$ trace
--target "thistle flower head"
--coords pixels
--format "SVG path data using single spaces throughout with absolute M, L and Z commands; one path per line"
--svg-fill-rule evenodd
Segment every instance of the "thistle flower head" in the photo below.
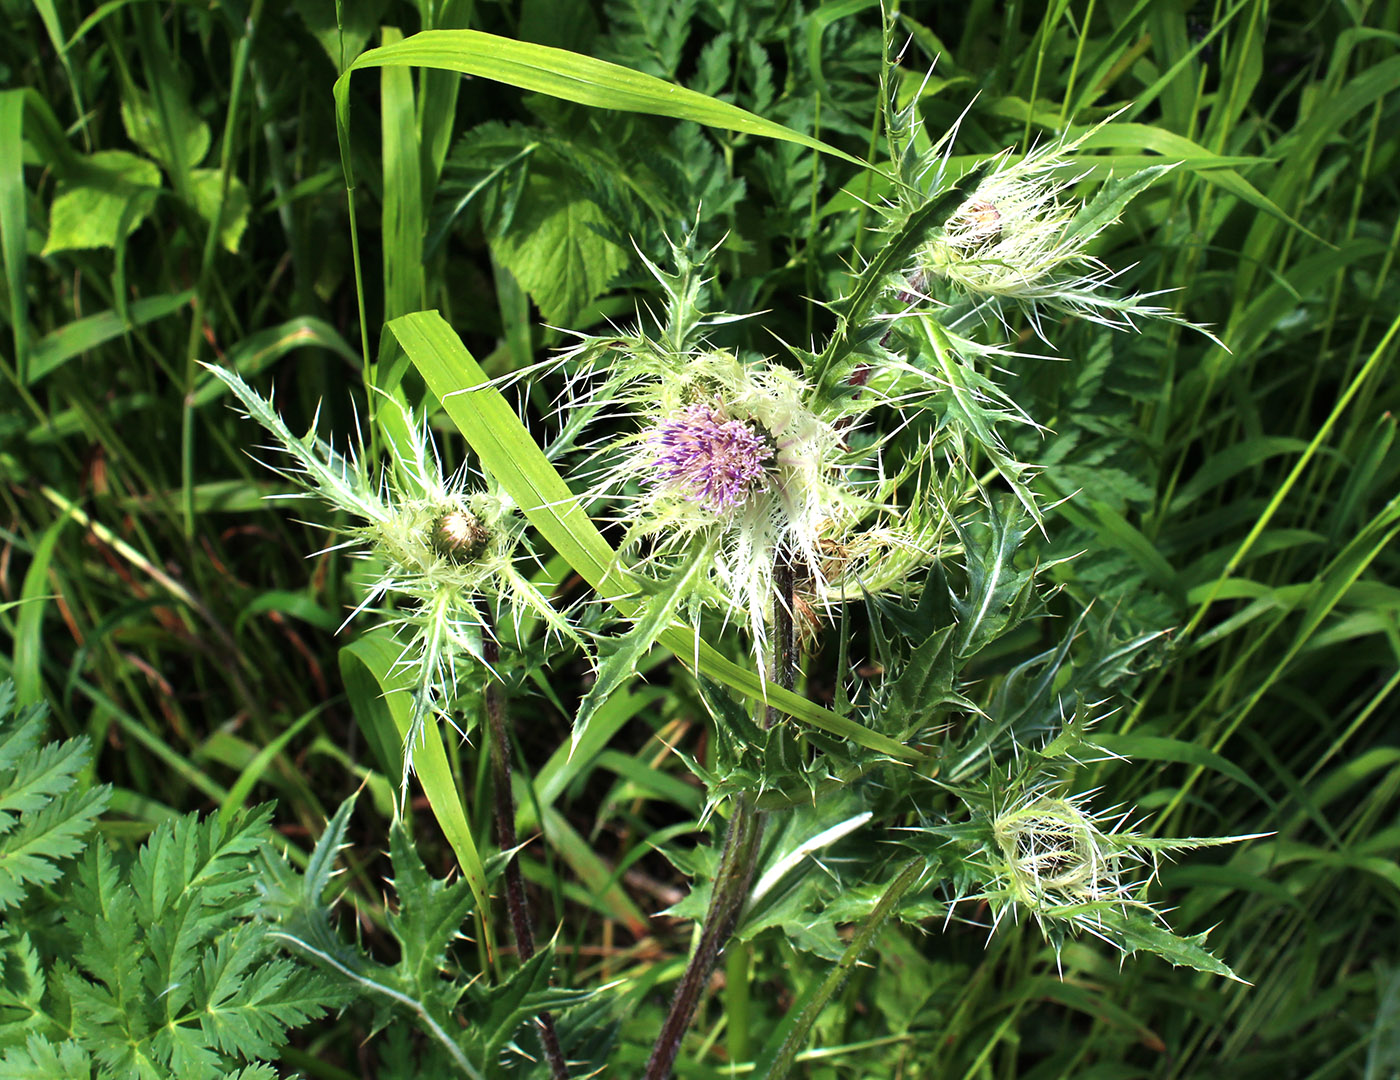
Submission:
M 700 402 L 687 407 L 659 422 L 649 433 L 645 442 L 652 448 L 655 473 L 647 479 L 658 488 L 668 488 L 688 500 L 696 502 L 718 516 L 735 510 L 752 496 L 769 489 L 768 466 L 774 454 L 769 439 L 757 431 L 752 421 L 728 418 L 719 405 Z
M 395 630 L 403 647 L 399 664 L 415 672 L 411 727 L 404 747 L 404 784 L 412 770 L 414 752 L 433 713 L 451 720 L 448 710 L 455 695 L 458 661 L 470 656 L 485 664 L 482 641 L 493 632 L 495 618 L 509 618 L 518 629 L 526 616 L 540 619 L 547 631 L 577 639 L 577 634 L 521 569 L 521 560 L 531 558 L 523 519 L 513 501 L 488 476 L 480 486 L 471 486 L 465 470 L 446 477 L 426 424 L 391 399 L 387 407 L 400 409 L 399 437 L 393 442 L 393 462 L 374 482 L 361 454 L 342 454 L 313 433 L 297 437 L 271 404 L 235 374 L 211 365 L 209 369 L 235 393 L 249 416 L 265 426 L 291 460 L 291 467 L 275 469 L 355 520 L 337 530 L 346 538 L 343 544 L 378 566 L 378 575 L 368 583 L 362 600 L 348 618 L 376 607 Z
M 659 576 L 678 558 L 704 544 L 712 554 L 694 586 L 694 599 L 747 622 L 762 660 L 774 599 L 773 576 L 776 557 L 787 559 L 801 579 L 825 587 L 829 543 L 842 537 L 871 504 L 849 480 L 850 457 L 833 416 L 818 414 L 809 403 L 811 389 L 797 373 L 770 361 L 746 363 L 725 350 L 695 349 L 675 356 L 642 336 L 614 343 L 607 375 L 588 392 L 587 403 L 601 411 L 605 405 L 620 406 L 627 429 L 598 452 L 606 460 L 591 494 L 620 504 L 619 518 L 627 524 L 622 551 L 639 556 L 636 569 Z

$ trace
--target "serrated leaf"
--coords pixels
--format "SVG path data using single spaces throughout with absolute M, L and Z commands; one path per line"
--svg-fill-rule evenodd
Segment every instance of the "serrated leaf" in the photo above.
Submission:
M 1034 573 L 1016 568 L 1012 559 L 1030 528 L 1017 525 L 994 506 L 990 505 L 984 521 L 967 525 L 953 523 L 963 545 L 968 584 L 965 596 L 953 599 L 957 617 L 957 656 L 969 657 L 1021 616 L 1033 595 Z
M 24 1032 L 44 1026 L 42 1002 L 47 986 L 46 975 L 39 955 L 28 934 L 0 931 L 0 1002 L 0 1043 L 16 1042 Z
M 681 604 L 690 595 L 692 583 L 712 555 L 706 545 L 701 545 L 644 600 L 632 626 L 619 638 L 599 644 L 600 663 L 597 677 L 577 709 L 572 732 L 572 744 L 575 748 L 584 736 L 590 721 L 597 711 L 637 669 L 638 665 L 672 623 Z
M 10 1080 L 66 1080 L 90 1077 L 92 1068 L 91 1058 L 83 1048 L 71 1039 L 55 1045 L 43 1036 L 36 1033 L 29 1035 L 22 1047 L 11 1047 L 6 1050 L 3 1060 L 3 1074 Z
M 1176 935 L 1149 916 L 1135 911 L 1122 911 L 1113 909 L 1096 916 L 1113 942 L 1127 954 L 1144 951 L 1160 956 L 1174 966 L 1181 966 L 1225 977 L 1233 981 L 1248 984 L 1223 963 L 1204 948 L 1205 933 L 1187 937 Z
M 868 318 L 873 306 L 884 292 L 892 276 L 911 263 L 914 253 L 957 209 L 965 199 L 965 192 L 975 186 L 979 173 L 974 173 L 960 182 L 962 189 L 952 188 L 937 195 L 908 215 L 871 260 L 863 266 L 850 290 L 833 308 L 839 318 L 838 327 L 821 354 L 813 359 L 806 374 L 815 387 L 819 398 L 834 394 L 833 382 L 858 341 L 856 335 L 862 332 L 879 337 L 884 329 L 871 326 Z
M 526 1025 L 542 1012 L 581 1003 L 595 992 L 551 988 L 550 983 L 553 960 L 553 945 L 546 945 L 501 984 L 489 987 L 476 985 L 467 990 L 473 1006 L 470 1022 L 463 1040 L 472 1057 L 489 1066 Z
M 975 712 L 975 706 L 954 689 L 957 671 L 957 653 L 953 645 L 957 626 L 950 625 L 932 635 L 916 648 L 891 688 L 891 701 L 901 716 L 911 718 L 918 717 L 920 723 L 926 723 L 929 715 L 941 705 L 951 704 Z
M 57 880 L 61 874 L 58 863 L 82 851 L 93 823 L 105 807 L 110 795 L 106 787 L 83 792 L 74 792 L 50 802 L 39 812 L 24 815 L 19 824 L 0 841 L 0 908 L 14 905 L 24 897 L 26 884 L 46 884 Z
M 60 182 L 50 211 L 49 234 L 42 251 L 43 255 L 74 249 L 114 247 L 120 238 L 130 234 L 148 215 L 159 187 L 160 172 L 154 163 L 125 151 L 98 151 L 85 160 L 95 168 L 84 172 L 80 183 Z
M 0 723 L 0 771 L 9 770 L 25 755 L 37 746 L 45 728 L 44 706 L 36 704 L 23 708 L 8 722 Z M 13 709 L 15 696 L 13 681 L 0 682 L 0 719 L 8 717 Z
M 74 959 L 79 969 L 106 986 L 107 999 L 117 1017 L 135 1008 L 144 997 L 139 968 L 140 951 L 137 946 L 139 927 L 135 913 L 135 897 L 105 843 L 90 846 L 78 868 L 70 906 L 64 920 L 80 945 Z
M 608 224 L 598 204 L 580 195 L 563 171 L 556 156 L 540 154 L 528 176 L 507 232 L 492 241 L 493 256 L 509 269 L 534 300 L 546 322 L 567 326 L 587 304 L 604 292 L 614 277 L 629 265 L 627 253 L 603 237 L 598 230 Z
M 1066 228 L 1061 243 L 1067 243 L 1082 234 L 1094 235 L 1117 220 L 1126 205 L 1159 178 L 1176 167 L 1175 163 L 1151 166 L 1137 171 L 1126 177 L 1111 179 L 1102 185 L 1091 200 L 1081 208 Z
M 352 795 L 343 801 L 318 840 L 309 859 L 303 880 L 303 898 L 310 905 L 317 906 L 321 904 L 334 872 L 337 858 L 346 843 L 345 835 L 358 795 Z
M 475 899 L 468 883 L 463 877 L 448 883 L 428 874 L 401 822 L 394 822 L 390 832 L 390 850 L 394 873 L 393 883 L 399 898 L 399 911 L 389 917 L 389 928 L 401 945 L 399 969 L 408 984 L 431 985 L 445 962 L 448 946 L 461 935 L 464 922 L 475 907 Z
M 86 739 L 76 739 L 61 743 L 50 743 L 33 753 L 27 753 L 16 765 L 14 773 L 5 781 L 0 793 L 0 834 L 8 832 L 22 813 L 39 810 L 57 796 L 71 789 L 78 771 L 85 767 L 90 758 Z
M 215 949 L 206 953 L 205 974 L 214 976 L 201 993 L 194 994 L 201 1028 L 206 1042 L 226 1055 L 240 1055 L 246 1059 L 273 1058 L 286 1040 L 288 1028 L 297 1027 L 325 1014 L 328 1000 L 334 1000 L 325 980 L 285 959 L 270 959 L 261 945 L 266 929 L 254 924 L 244 924 L 219 940 Z

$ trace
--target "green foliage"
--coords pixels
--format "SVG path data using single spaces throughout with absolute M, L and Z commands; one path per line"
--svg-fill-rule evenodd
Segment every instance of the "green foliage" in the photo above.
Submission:
M 337 933 L 325 898 L 355 805 L 353 798 L 342 804 L 317 843 L 303 875 L 275 857 L 265 863 L 268 883 L 263 912 L 278 925 L 275 935 L 293 952 L 314 962 L 347 994 L 362 998 L 374 1005 L 374 1030 L 389 1028 L 402 1019 L 415 1024 L 426 1038 L 415 1052 L 391 1039 L 383 1050 L 395 1075 L 449 1075 L 478 1077 L 543 1075 L 533 1024 L 540 1012 L 581 1006 L 596 993 L 551 987 L 553 949 L 547 946 L 500 983 L 488 984 L 462 965 L 454 944 L 464 937 L 463 928 L 476 903 L 466 881 L 443 882 L 428 873 L 403 826 L 397 823 L 390 829 L 390 857 L 398 909 L 388 917 L 388 927 L 400 947 L 398 961 L 390 966 L 375 959 L 363 946 L 346 944 Z M 597 1034 L 598 1014 L 574 1009 L 560 1026 L 561 1042 L 571 1059 L 587 1061 L 580 1053 L 605 1055 L 606 1044 L 589 1043 Z
M 326 982 L 291 959 L 277 956 L 258 913 L 254 858 L 270 844 L 270 807 L 223 820 L 190 816 L 171 820 L 157 828 L 129 863 L 89 834 L 111 795 L 110 788 L 80 785 L 76 775 L 90 763 L 84 740 L 37 745 L 47 721 L 42 706 L 13 711 L 13 686 L 0 686 L 0 805 L 3 809 L 6 925 L 0 931 L 0 1060 L 9 1076 L 71 1080 L 78 1077 L 206 1078 L 275 1076 L 262 1061 L 275 1060 L 290 1030 L 324 1015 L 337 998 Z M 82 852 L 75 866 L 62 864 Z
M 544 641 L 536 619 L 500 631 L 512 713 L 522 865 L 539 929 L 559 929 L 552 969 L 560 986 L 620 985 L 558 1016 L 576 1058 L 638 1076 L 693 941 L 690 922 L 650 919 L 660 909 L 698 915 L 731 797 L 754 792 L 768 825 L 753 883 L 832 827 L 871 814 L 856 830 L 798 858 L 749 913 L 684 1045 L 677 1071 L 698 1078 L 744 1072 L 825 983 L 916 843 L 928 869 L 791 1050 L 803 1076 L 1229 1076 L 1252 1080 L 1393 1072 L 1395 835 L 1400 769 L 1389 720 L 1400 687 L 1396 548 L 1397 73 L 1395 5 L 1077 3 L 939 6 L 713 0 L 664 2 L 70 4 L 5 0 L 0 38 L 0 499 L 0 654 L 24 704 L 47 698 L 68 744 L 26 751 L 0 775 L 46 805 L 3 811 L 4 972 L 5 1075 L 92 1075 L 102 1064 L 66 1027 L 66 979 L 111 992 L 83 967 L 60 904 L 90 873 L 91 772 L 71 746 L 93 746 L 116 813 L 100 829 L 118 879 L 132 885 L 137 840 L 178 815 L 217 807 L 229 828 L 247 803 L 276 795 L 290 862 L 349 792 L 365 787 L 343 889 L 361 950 L 390 971 L 412 939 L 418 980 L 505 986 L 504 904 L 486 905 L 491 787 L 484 739 L 437 747 L 425 790 L 442 838 L 416 803 L 411 842 L 391 834 L 410 664 L 360 607 L 384 568 L 324 547 L 335 510 L 263 502 L 287 487 L 247 458 L 252 436 L 200 361 L 217 362 L 266 396 L 272 379 L 289 429 L 335 442 L 361 429 L 372 469 L 402 436 L 385 395 L 430 417 L 449 473 L 468 457 L 450 422 L 498 432 L 512 477 L 552 481 L 533 519 L 546 569 L 520 571 L 600 640 L 606 678 Z M 668 335 L 673 242 L 695 255 L 689 342 L 806 372 L 833 345 L 828 394 L 852 415 L 842 460 L 883 468 L 877 498 L 916 521 L 921 544 L 872 558 L 824 547 L 858 567 L 841 596 L 798 604 L 808 642 L 786 718 L 764 729 L 762 681 L 733 623 L 625 590 L 615 554 L 626 511 L 586 497 L 605 446 L 644 428 L 609 408 L 556 431 L 553 403 L 581 366 L 550 351 L 578 335 Z M 967 897 L 997 892 L 995 820 L 1017 761 L 1118 820 L 1146 859 L 1156 838 L 1277 834 L 1168 861 L 1142 896 L 1254 986 L 1052 932 L 1052 942 Z M 1117 274 L 1113 295 L 1150 297 L 1220 339 L 1151 320 L 1130 336 L 1081 319 L 988 305 L 911 273 L 942 222 L 928 200 L 991 159 L 1087 136 L 1057 176 L 1086 255 Z M 343 84 L 350 123 L 339 146 L 330 87 L 356 56 L 401 37 L 466 27 L 504 45 L 558 47 L 541 79 L 602 59 L 659 79 L 713 119 L 739 110 L 851 157 L 759 131 L 625 111 L 621 86 L 575 85 L 557 99 L 482 75 L 415 67 L 358 71 Z M 450 1075 L 456 1065 L 408 1006 L 323 969 L 369 1001 L 302 1026 L 278 1065 L 228 1062 L 229 1075 Z M 380 324 L 419 307 L 504 390 L 491 414 L 450 363 L 419 372 Z M 414 851 L 440 890 L 417 909 L 386 900 L 384 848 Z M 472 938 L 431 948 L 463 902 L 453 860 L 478 889 Z M 481 681 L 464 665 L 450 719 L 476 733 Z M 131 954 L 158 970 L 170 940 L 140 933 Z M 1162 926 L 1115 926 L 1113 906 L 1098 914 L 1125 948 Z M 164 1013 L 140 969 L 138 1023 Z M 624 638 L 609 612 L 651 621 Z M 900 259 L 890 243 L 923 210 Z M 464 994 L 454 1018 L 493 1008 Z M 516 992 L 541 993 L 544 964 Z
M 110 791 L 105 786 L 89 787 L 77 778 L 91 761 L 86 739 L 39 745 L 47 726 L 46 710 L 38 704 L 16 710 L 14 684 L 8 681 L 0 684 L 0 910 L 21 905 L 36 886 L 50 886 L 62 876 L 61 864 L 83 850 L 88 832 L 109 801 Z

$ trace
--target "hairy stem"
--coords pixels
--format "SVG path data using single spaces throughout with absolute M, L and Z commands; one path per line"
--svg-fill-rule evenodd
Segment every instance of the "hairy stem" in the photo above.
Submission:
M 485 698 L 490 744 L 490 755 L 494 793 L 494 813 L 498 842 L 508 860 L 504 871 L 508 912 L 518 955 L 523 964 L 535 954 L 534 938 L 521 870 L 515 855 L 517 840 L 511 782 L 510 747 L 506 727 L 505 702 L 500 683 L 488 676 Z M 541 1041 L 553 1080 L 568 1080 L 569 1073 L 551 1014 L 542 1011 L 537 1018 Z M 483 644 L 483 658 L 489 667 L 499 661 L 498 645 L 488 635 Z
M 667 1080 L 702 993 L 717 962 L 720 952 L 732 933 L 746 900 L 761 831 L 762 822 L 751 796 L 745 793 L 736 798 L 699 943 L 684 974 L 655 1044 L 644 1074 L 646 1080 Z
M 700 939 L 681 981 L 650 1056 L 644 1076 L 646 1080 L 668 1080 L 679 1050 L 722 949 L 732 935 L 747 899 L 763 825 L 754 797 L 746 792 L 736 797 Z M 787 550 L 779 550 L 774 559 L 774 649 L 771 680 L 790 691 L 796 682 L 796 656 L 793 612 L 795 577 L 792 561 Z M 764 728 L 771 728 L 784 714 L 770 705 L 764 711 Z
M 824 981 L 807 992 L 789 1011 L 788 1018 L 779 1032 L 780 1038 L 759 1062 L 755 1075 L 765 1080 L 783 1080 L 789 1072 L 820 1014 L 845 981 L 852 969 L 904 895 L 923 875 L 925 867 L 923 858 L 914 858 L 904 865 L 856 932 L 850 943 Z
M 784 689 L 792 690 L 796 681 L 797 663 L 794 616 L 795 573 L 790 553 L 784 546 L 775 554 L 773 576 L 775 593 L 773 609 L 774 638 L 774 652 L 772 662 L 772 680 Z M 771 728 L 783 715 L 780 710 L 770 705 L 765 710 L 765 727 Z

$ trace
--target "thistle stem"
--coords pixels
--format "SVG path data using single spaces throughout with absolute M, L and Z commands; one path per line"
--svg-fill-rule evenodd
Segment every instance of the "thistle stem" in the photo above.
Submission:
M 504 871 L 507 906 L 517 953 L 523 964 L 535 955 L 534 939 L 522 874 L 516 856 L 517 840 L 511 782 L 510 747 L 506 727 L 505 702 L 500 683 L 489 675 L 485 691 L 485 701 L 490 743 L 490 755 L 494 793 L 494 813 L 498 843 L 508 860 Z M 546 1011 L 537 1016 L 541 1041 L 553 1080 L 568 1080 L 569 1073 L 551 1014 Z M 497 643 L 488 635 L 483 643 L 483 658 L 488 668 L 500 661 Z
M 808 991 L 789 1011 L 774 1049 L 765 1053 L 759 1062 L 754 1075 L 765 1080 L 783 1080 L 791 1069 L 814 1024 L 830 1000 L 841 987 L 860 958 L 904 895 L 924 875 L 925 861 L 919 856 L 906 863 L 878 901 L 824 981 Z
M 692 1022 L 701 995 L 741 915 L 747 899 L 764 823 L 753 796 L 744 792 L 736 797 L 699 942 L 679 985 L 644 1072 L 645 1080 L 668 1080 L 686 1032 Z M 774 556 L 774 650 L 771 681 L 791 691 L 796 681 L 796 656 L 793 613 L 795 574 L 790 554 L 782 548 Z M 771 705 L 764 709 L 764 728 L 771 728 L 784 715 Z
M 784 546 L 775 554 L 773 576 L 775 594 L 773 615 L 774 631 L 774 653 L 772 663 L 772 681 L 787 690 L 792 690 L 796 682 L 797 660 L 795 645 L 794 603 L 795 599 L 795 573 L 790 553 Z M 770 728 L 780 720 L 783 714 L 770 704 L 765 710 L 765 727 Z
M 699 943 L 687 967 L 655 1044 L 644 1074 L 645 1080 L 668 1080 L 684 1036 L 693 1018 L 702 992 L 717 962 L 721 950 L 731 935 L 746 901 L 763 824 L 751 796 L 745 793 L 736 797 Z

